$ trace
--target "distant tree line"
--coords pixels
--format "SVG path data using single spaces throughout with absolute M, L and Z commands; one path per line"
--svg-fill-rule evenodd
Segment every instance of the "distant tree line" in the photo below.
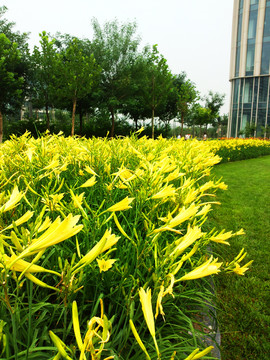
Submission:
M 4 6 L 0 8 L 0 141 L 11 132 L 22 132 L 26 129 L 36 131 L 43 131 L 47 129 L 52 132 L 61 130 L 70 135 L 76 134 L 102 136 L 126 135 L 132 130 L 137 130 L 142 123 L 146 123 L 146 133 L 153 138 L 161 133 L 166 136 L 172 135 L 171 122 L 179 122 L 174 135 L 183 134 L 190 130 L 194 136 L 202 136 L 202 132 L 206 132 L 214 129 L 214 134 L 225 135 L 227 116 L 220 116 L 220 109 L 224 102 L 225 95 L 211 92 L 205 98 L 201 98 L 194 83 L 188 79 L 185 72 L 176 75 L 171 72 L 165 58 L 159 53 L 157 45 L 140 47 L 140 38 L 136 35 L 137 27 L 135 22 L 121 24 L 116 20 L 105 23 L 102 28 L 96 19 L 92 19 L 93 39 L 81 39 L 68 34 L 57 34 L 52 36 L 44 31 L 40 35 L 40 44 L 30 52 L 28 42 L 29 34 L 13 31 L 14 23 L 9 21 L 4 17 L 7 10 Z M 6 130 L 2 128 L 4 118 Z M 204 100 L 204 106 L 199 102 Z

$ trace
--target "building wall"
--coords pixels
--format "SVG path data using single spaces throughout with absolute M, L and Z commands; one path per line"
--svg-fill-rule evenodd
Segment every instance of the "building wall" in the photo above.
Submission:
M 270 124 L 270 52 L 270 0 L 234 0 L 232 32 L 231 59 L 230 70 L 231 92 L 231 102 L 227 137 L 234 137 L 240 136 L 246 133 L 248 128 L 252 130 L 252 135 L 261 137 L 265 135 Z

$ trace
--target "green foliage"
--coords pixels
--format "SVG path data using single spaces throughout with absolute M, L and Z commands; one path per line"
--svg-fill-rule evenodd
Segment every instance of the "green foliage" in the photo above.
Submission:
M 105 23 L 103 29 L 95 18 L 92 22 L 94 33 L 92 44 L 94 56 L 96 60 L 102 69 L 101 76 L 101 81 L 97 95 L 98 102 L 107 108 L 111 115 L 111 129 L 110 134 L 113 138 L 115 130 L 115 115 L 117 111 L 122 109 L 125 103 L 131 96 L 133 84 L 131 80 L 131 74 L 134 74 L 133 69 L 137 57 L 139 42 L 139 38 L 135 36 L 136 30 L 136 23 L 119 24 L 117 20 Z
M 182 73 L 174 77 L 174 84 L 177 94 L 177 100 L 176 105 L 181 124 L 181 136 L 183 136 L 183 129 L 185 121 L 190 111 L 190 109 L 192 105 L 198 98 L 198 92 L 196 89 L 194 84 L 188 79 L 186 79 L 186 74 L 187 73 L 183 72 Z

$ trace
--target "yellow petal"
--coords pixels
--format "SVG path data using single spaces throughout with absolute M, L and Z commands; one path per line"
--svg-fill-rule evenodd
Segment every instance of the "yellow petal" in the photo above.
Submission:
M 104 272 L 110 269 L 116 260 L 114 259 L 104 260 L 106 259 L 97 259 L 98 265 L 100 270 L 100 274 L 103 271 Z
M 17 206 L 19 202 L 22 198 L 24 195 L 24 193 L 19 191 L 17 186 L 15 186 L 11 194 L 9 199 L 5 204 L 1 206 L 0 211 L 1 212 L 3 212 L 8 211 L 12 209 L 16 206 Z
M 153 336 L 151 337 L 155 337 L 155 326 L 153 313 L 151 299 L 151 289 L 148 288 L 146 292 L 145 291 L 143 288 L 140 288 L 139 293 L 140 301 L 141 303 L 144 316 L 146 322 L 151 335 Z
M 107 209 L 106 211 L 114 212 L 115 211 L 122 211 L 131 208 L 130 203 L 135 199 L 133 198 L 129 198 L 127 197 L 125 198 L 119 202 Z
M 83 346 L 83 342 L 81 336 L 79 322 L 78 314 L 78 310 L 76 301 L 73 301 L 72 306 L 72 315 L 73 327 L 75 336 L 79 349 L 80 350 L 81 350 Z
M 201 265 L 185 275 L 179 279 L 179 281 L 190 280 L 192 280 L 215 274 L 221 271 L 219 269 L 222 264 L 223 263 L 217 263 L 217 260 L 219 259 L 215 259 L 212 263 L 212 259 L 213 257 L 211 255 L 210 259 Z
M 91 187 L 96 184 L 97 180 L 96 182 L 96 176 L 92 176 L 92 177 L 85 182 L 85 183 L 80 186 L 81 187 Z

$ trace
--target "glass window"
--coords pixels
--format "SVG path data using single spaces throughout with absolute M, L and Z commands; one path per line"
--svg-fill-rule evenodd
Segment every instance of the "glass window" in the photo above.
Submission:
M 246 75 L 253 75 L 254 67 L 254 61 L 255 49 L 255 45 L 253 44 L 248 44 L 247 49 L 246 66 Z
M 238 20 L 238 24 L 237 37 L 237 43 L 240 44 L 241 42 L 242 25 L 242 14 L 239 14 Z
M 243 114 L 242 119 L 241 128 L 239 129 L 244 130 L 245 130 L 247 124 L 251 123 L 250 122 L 251 117 L 250 110 L 243 110 Z
M 260 78 L 259 95 L 259 106 L 260 108 L 260 103 L 265 102 L 265 103 L 267 102 L 268 94 L 268 88 L 269 78 L 267 77 L 262 77 Z
M 251 11 L 250 13 L 248 29 L 248 39 L 255 39 L 256 37 L 257 18 L 257 10 L 255 11 Z
M 263 33 L 264 38 L 270 36 L 270 7 L 267 7 L 265 12 L 264 29 L 264 35 Z
M 232 115 L 231 131 L 231 136 L 234 137 L 236 136 L 236 126 L 237 114 L 237 110 L 233 110 Z
M 240 46 L 238 46 L 236 50 L 236 62 L 235 75 L 236 77 L 239 76 L 240 59 Z
M 239 9 L 242 9 L 243 7 L 243 0 L 240 0 Z
M 262 127 L 265 127 L 266 117 L 266 109 L 258 109 L 257 121 L 256 136 L 261 136 L 263 132 L 262 131 Z
M 260 0 L 250 0 L 250 5 L 258 5 L 259 1 Z
M 251 103 L 252 101 L 253 85 L 253 79 L 251 78 L 245 80 L 244 97 L 243 102 L 246 103 Z
M 265 42 L 264 41 L 262 50 L 261 67 L 261 74 L 269 74 L 270 58 L 270 42 Z
M 237 79 L 236 81 L 235 79 L 234 85 L 234 89 L 233 100 L 233 104 L 238 104 L 239 87 L 239 79 Z

